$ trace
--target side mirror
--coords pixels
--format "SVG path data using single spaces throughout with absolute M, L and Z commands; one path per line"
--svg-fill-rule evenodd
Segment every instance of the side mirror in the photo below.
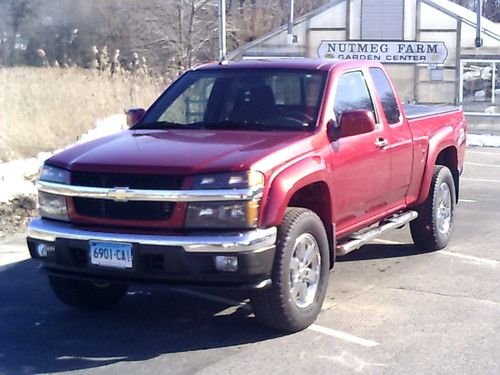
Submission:
M 141 108 L 132 108 L 125 111 L 125 112 L 127 119 L 127 126 L 131 127 L 132 126 L 139 122 L 141 118 L 142 118 L 146 111 L 145 109 Z
M 368 110 L 355 110 L 351 111 L 347 111 L 342 114 L 340 120 L 340 137 L 345 137 L 357 135 L 366 133 L 370 132 L 374 130 L 376 125 L 374 116 L 372 112 Z
M 331 142 L 337 141 L 340 137 L 340 127 L 334 119 L 332 119 L 328 121 L 327 126 L 327 133 L 328 137 Z

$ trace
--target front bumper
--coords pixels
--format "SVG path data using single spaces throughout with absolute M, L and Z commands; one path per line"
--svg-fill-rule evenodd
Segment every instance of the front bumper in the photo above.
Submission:
M 204 286 L 223 286 L 256 288 L 270 285 L 275 250 L 276 227 L 236 233 L 230 232 L 191 233 L 187 235 L 133 234 L 96 231 L 46 219 L 37 218 L 32 220 L 28 227 L 28 244 L 31 256 L 44 262 L 44 268 L 47 272 L 61 276 L 117 282 L 142 283 L 186 284 Z M 91 240 L 95 241 L 125 243 L 132 243 L 133 267 L 129 269 L 120 269 L 91 265 L 89 257 L 89 244 Z M 236 271 L 218 271 L 215 265 L 215 257 L 221 255 L 238 257 L 238 267 Z M 40 243 L 53 244 L 56 250 L 45 257 L 38 256 L 36 246 Z

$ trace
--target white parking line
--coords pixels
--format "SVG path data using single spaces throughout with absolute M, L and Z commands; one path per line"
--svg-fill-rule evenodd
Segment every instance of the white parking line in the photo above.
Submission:
M 460 253 L 443 250 L 436 251 L 442 254 L 464 259 L 480 263 L 485 264 L 496 266 L 500 263 L 499 261 L 490 259 L 473 256 Z M 373 242 L 383 244 L 387 244 L 402 245 L 406 243 L 396 241 L 381 239 L 374 239 Z
M 468 181 L 479 182 L 496 183 L 500 183 L 500 180 L 488 179 L 473 178 L 469 178 L 461 177 L 461 180 Z
M 438 253 L 455 257 L 472 261 L 479 263 L 484 264 L 495 266 L 497 266 L 500 262 L 496 260 L 478 257 L 464 254 L 455 252 L 452 252 L 444 250 L 439 250 Z
M 479 163 L 469 162 L 465 162 L 466 165 L 476 166 L 483 167 L 489 167 L 500 168 L 500 165 L 488 164 Z
M 478 202 L 476 200 L 466 199 L 459 199 L 459 202 L 470 203 L 474 203 Z
M 367 347 L 373 347 L 381 344 L 371 340 L 369 340 L 356 336 L 340 331 L 315 324 L 313 324 L 307 328 L 308 330 L 321 333 L 330 336 L 335 337 L 342 340 L 351 342 L 360 345 Z
M 355 336 L 348 333 L 314 324 L 306 329 L 320 333 L 367 347 L 371 347 L 379 345 L 379 343 L 374 341 Z M 202 292 L 181 288 L 171 288 L 170 290 L 180 293 L 213 301 L 229 305 L 232 307 L 239 307 L 249 311 L 251 311 L 251 306 L 245 301 L 242 302 Z M 217 314 L 221 316 L 221 313 Z M 226 312 L 227 309 L 223 311 Z

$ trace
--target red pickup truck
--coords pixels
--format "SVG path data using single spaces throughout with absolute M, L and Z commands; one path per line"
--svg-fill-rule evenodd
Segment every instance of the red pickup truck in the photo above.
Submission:
M 42 266 L 58 299 L 71 306 L 86 309 L 106 308 L 119 302 L 130 283 L 160 283 L 249 289 L 256 319 L 268 327 L 291 333 L 305 328 L 317 318 L 326 293 L 329 269 L 334 266 L 336 255 L 344 255 L 386 232 L 409 223 L 414 244 L 429 251 L 444 248 L 450 239 L 465 150 L 466 126 L 462 110 L 450 107 L 403 106 L 381 64 L 357 61 L 274 60 L 204 65 L 185 73 L 161 95 L 147 111 L 137 109 L 127 112 L 131 127 L 124 132 L 72 147 L 48 159 L 38 181 L 40 218 L 32 219 L 28 231 L 28 245 L 32 257 L 43 261 Z

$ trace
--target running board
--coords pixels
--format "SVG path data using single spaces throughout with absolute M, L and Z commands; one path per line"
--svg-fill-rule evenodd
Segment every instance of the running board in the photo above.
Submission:
M 367 230 L 353 235 L 345 242 L 336 246 L 336 255 L 344 255 L 358 248 L 387 232 L 399 228 L 417 218 L 418 214 L 416 211 L 408 211 L 401 214 L 396 214 L 381 222 L 379 226 Z

